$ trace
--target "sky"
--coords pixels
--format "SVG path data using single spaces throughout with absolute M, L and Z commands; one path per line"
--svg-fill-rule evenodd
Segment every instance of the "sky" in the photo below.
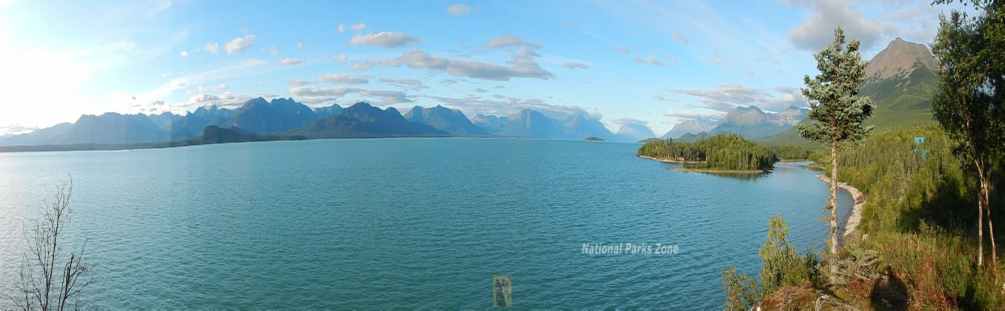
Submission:
M 81 114 L 186 112 L 205 105 L 232 107 L 254 97 L 289 97 L 313 107 L 337 104 L 344 106 L 363 100 L 379 106 L 407 107 L 441 105 L 462 110 L 470 118 L 478 114 L 506 115 L 528 108 L 558 113 L 586 113 L 600 120 L 613 131 L 628 123 L 645 124 L 660 134 L 687 119 L 720 117 L 732 107 L 754 105 L 770 112 L 806 104 L 799 92 L 803 76 L 816 73 L 813 53 L 832 40 L 834 27 L 841 25 L 851 38 L 862 41 L 864 59 L 872 57 L 896 37 L 930 45 L 938 28 L 938 16 L 949 8 L 929 6 L 929 1 L 882 0 L 872 1 L 835 0 L 691 1 L 288 1 L 196 1 L 192 0 L 58 1 L 0 0 L 0 134 L 16 133 L 76 120 Z

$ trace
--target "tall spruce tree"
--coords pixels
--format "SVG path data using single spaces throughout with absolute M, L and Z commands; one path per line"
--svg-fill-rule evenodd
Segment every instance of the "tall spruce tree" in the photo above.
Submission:
M 832 255 L 838 253 L 837 213 L 838 153 L 840 145 L 845 142 L 860 140 L 871 130 L 862 124 L 871 114 L 872 108 L 870 98 L 858 95 L 863 82 L 865 65 L 862 61 L 859 51 L 860 44 L 856 39 L 847 44 L 842 28 L 837 28 L 835 32 L 835 38 L 830 45 L 815 55 L 819 75 L 811 79 L 808 75 L 803 79 L 806 86 L 801 92 L 809 101 L 810 109 L 808 122 L 801 124 L 798 129 L 803 137 L 829 145 L 831 150 L 830 198 L 827 207 L 830 211 L 829 224 L 829 248 Z
M 932 51 L 940 62 L 940 84 L 932 103 L 935 117 L 948 134 L 958 142 L 956 152 L 965 168 L 975 173 L 978 184 L 978 265 L 983 265 L 984 219 L 986 215 L 991 248 L 992 262 L 997 264 L 997 251 L 989 197 L 991 190 L 991 171 L 994 157 L 1000 154 L 1005 143 L 1005 105 L 1001 102 L 1005 94 L 1005 37 L 1005 3 L 998 1 L 977 1 L 970 2 L 977 10 L 976 17 L 969 17 L 964 13 L 955 11 L 948 17 L 940 17 L 940 28 Z M 951 1 L 938 1 L 944 3 Z

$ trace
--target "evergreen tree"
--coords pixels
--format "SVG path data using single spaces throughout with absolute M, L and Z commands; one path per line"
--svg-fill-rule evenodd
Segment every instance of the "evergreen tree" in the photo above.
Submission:
M 977 17 L 969 17 L 964 13 L 954 12 L 948 17 L 940 17 L 940 27 L 933 50 L 940 61 L 940 84 L 932 104 L 935 117 L 950 136 L 960 143 L 955 151 L 964 166 L 976 174 L 979 187 L 978 196 L 978 265 L 983 265 L 983 253 L 984 217 L 987 217 L 993 264 L 997 262 L 997 252 L 989 199 L 992 184 L 990 179 L 993 159 L 1001 150 L 1003 143 L 1005 107 L 1002 102 L 1005 72 L 1005 4 L 1000 1 L 971 1 L 978 11 Z
M 838 149 L 843 142 L 860 140 L 871 130 L 862 124 L 871 114 L 872 109 L 870 98 L 858 95 L 864 80 L 864 67 L 859 50 L 859 42 L 854 40 L 846 44 L 843 30 L 839 27 L 835 32 L 835 38 L 831 45 L 815 55 L 819 75 L 813 78 L 807 76 L 803 79 L 807 87 L 802 90 L 803 95 L 809 99 L 810 104 L 809 121 L 799 126 L 800 134 L 805 138 L 830 145 L 831 153 L 831 166 L 830 195 L 828 207 L 831 213 L 829 218 L 830 228 L 830 252 L 833 256 L 838 252 L 837 215 Z

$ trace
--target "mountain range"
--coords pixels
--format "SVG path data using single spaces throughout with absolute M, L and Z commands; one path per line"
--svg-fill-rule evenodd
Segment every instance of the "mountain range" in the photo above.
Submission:
M 613 134 L 597 119 L 583 112 L 557 113 L 525 109 L 511 116 L 490 116 L 478 115 L 473 121 L 460 111 L 441 106 L 427 107 L 416 106 L 403 114 L 393 107 L 382 109 L 363 102 L 344 108 L 338 105 L 312 108 L 289 98 L 264 99 L 254 98 L 233 109 L 210 106 L 200 107 L 183 115 L 165 113 L 152 115 L 107 113 L 100 115 L 83 115 L 74 123 L 65 123 L 23 134 L 0 137 L 0 146 L 48 146 L 152 144 L 191 141 L 207 142 L 220 141 L 246 141 L 264 137 L 339 138 L 471 136 L 497 136 L 579 140 L 588 137 L 597 137 L 621 141 L 635 141 L 654 136 L 649 129 L 641 125 L 623 129 L 617 134 Z M 206 133 L 213 134 L 212 138 L 205 138 Z
M 780 112 L 766 112 L 755 106 L 738 106 L 727 112 L 725 116 L 720 120 L 703 119 L 687 120 L 677 124 L 662 137 L 667 138 L 681 138 L 688 134 L 697 135 L 704 133 L 708 134 L 735 133 L 750 139 L 758 139 L 773 136 L 792 128 L 806 117 L 809 111 L 805 108 L 791 106 Z
M 588 137 L 596 137 L 608 139 L 614 136 L 600 121 L 583 112 L 575 112 L 565 115 L 555 114 L 549 115 L 544 112 L 530 109 L 524 109 L 513 115 L 507 116 L 497 116 L 477 115 L 474 119 L 474 124 L 485 129 L 490 135 L 510 137 L 525 137 L 549 139 L 562 139 L 579 140 Z

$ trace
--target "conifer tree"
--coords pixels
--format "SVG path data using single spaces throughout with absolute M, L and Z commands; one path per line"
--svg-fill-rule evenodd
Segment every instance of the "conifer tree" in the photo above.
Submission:
M 804 80 L 806 88 L 802 89 L 802 94 L 809 100 L 810 110 L 807 122 L 799 126 L 800 135 L 808 139 L 829 145 L 831 153 L 830 195 L 827 207 L 830 211 L 829 222 L 829 248 L 832 256 L 838 253 L 837 214 L 838 150 L 842 143 L 861 139 L 871 130 L 862 123 L 871 115 L 872 110 L 871 101 L 868 97 L 860 96 L 859 92 L 864 80 L 864 65 L 859 52 L 860 43 L 856 40 L 847 43 L 842 29 L 838 27 L 835 31 L 835 38 L 830 45 L 815 55 L 819 75 L 813 78 L 806 76 Z

